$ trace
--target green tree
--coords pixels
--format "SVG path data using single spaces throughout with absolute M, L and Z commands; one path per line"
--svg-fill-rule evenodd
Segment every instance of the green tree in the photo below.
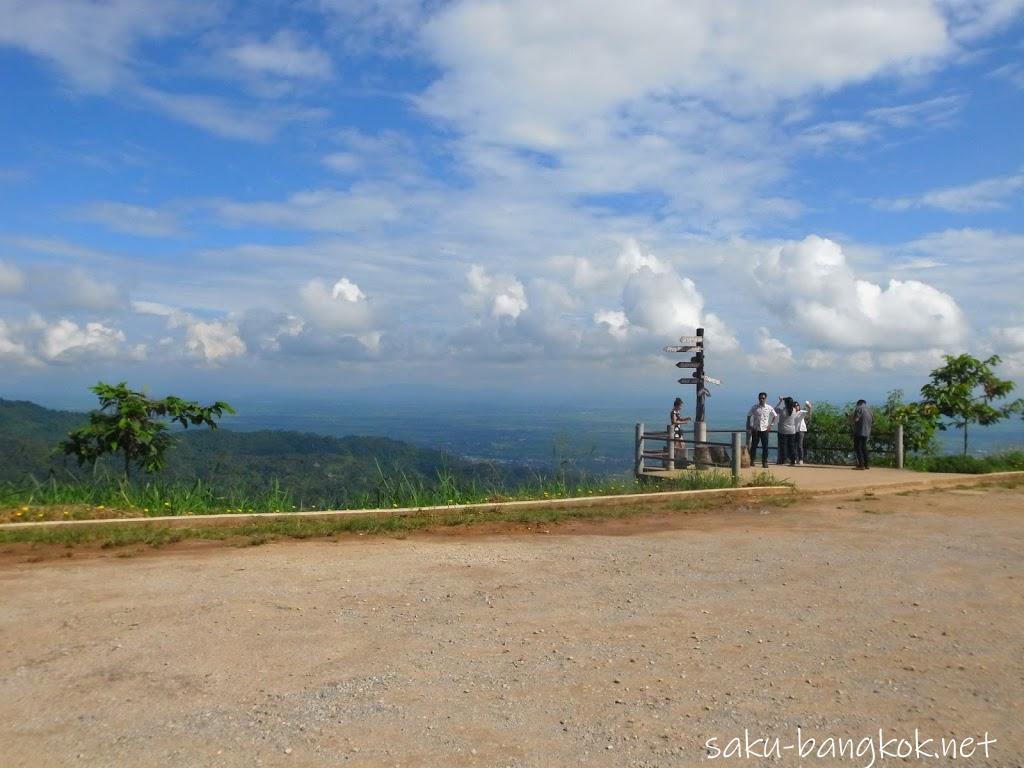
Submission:
M 174 441 L 164 420 L 179 423 L 186 428 L 190 425 L 206 425 L 213 429 L 217 428 L 216 420 L 226 413 L 236 413 L 227 402 L 218 401 L 208 407 L 172 396 L 158 400 L 149 398 L 145 394 L 128 389 L 124 381 L 115 386 L 101 382 L 90 388 L 99 398 L 100 410 L 91 412 L 88 424 L 69 433 L 57 450 L 77 458 L 79 465 L 95 461 L 108 454 L 123 454 L 125 478 L 129 476 L 131 465 L 137 465 L 149 473 L 163 469 L 166 451 Z
M 904 446 L 908 451 L 918 454 L 934 454 L 937 450 L 935 434 L 940 427 L 941 420 L 934 408 L 918 402 L 903 402 L 903 390 L 899 389 L 889 392 L 881 413 L 883 417 L 893 424 L 902 424 L 904 431 Z
M 944 430 L 950 425 L 940 419 L 949 419 L 954 427 L 963 430 L 963 455 L 968 453 L 968 424 L 991 425 L 1024 409 L 1024 400 L 1018 399 L 999 406 L 993 405 L 994 401 L 1003 400 L 1013 391 L 1015 385 L 1012 381 L 999 379 L 992 369 L 1001 362 L 997 354 L 983 360 L 979 360 L 965 353 L 958 356 L 944 355 L 945 365 L 932 371 L 930 375 L 931 381 L 920 388 L 923 400 L 918 406 L 924 415 L 934 415 L 939 421 L 938 428 Z

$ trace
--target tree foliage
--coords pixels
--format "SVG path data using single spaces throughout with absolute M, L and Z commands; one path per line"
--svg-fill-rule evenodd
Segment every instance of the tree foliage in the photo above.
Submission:
M 929 455 L 937 452 L 936 432 L 939 428 L 939 421 L 933 410 L 918 402 L 904 402 L 902 390 L 898 389 L 889 392 L 881 414 L 894 425 L 902 424 L 904 432 L 903 436 L 905 449 L 912 454 Z
M 815 403 L 808 421 L 809 431 L 805 439 L 805 452 L 809 462 L 819 464 L 847 464 L 854 460 L 853 431 L 853 414 L 855 402 L 839 405 L 820 401 Z M 869 451 L 878 456 L 881 463 L 891 462 L 894 455 L 893 441 L 895 421 L 892 408 L 893 404 L 902 404 L 902 391 L 897 390 L 890 392 L 884 407 L 874 409 L 874 424 L 869 442 Z
M 73 455 L 81 466 L 87 462 L 94 463 L 106 454 L 123 454 L 125 477 L 129 475 L 132 464 L 148 472 L 156 472 L 164 467 L 167 449 L 175 442 L 168 430 L 168 422 L 177 423 L 186 428 L 190 425 L 204 425 L 217 429 L 217 420 L 225 413 L 236 412 L 228 403 L 221 401 L 205 406 L 173 396 L 158 400 L 129 389 L 124 381 L 114 386 L 101 382 L 91 388 L 100 401 L 100 409 L 90 413 L 88 424 L 70 432 L 57 449 L 67 455 Z
M 924 418 L 933 417 L 939 429 L 946 430 L 950 425 L 963 430 L 963 455 L 968 453 L 968 424 L 991 425 L 1024 409 L 1024 400 L 1018 399 L 1002 405 L 994 405 L 995 401 L 1002 400 L 1009 396 L 1015 386 L 1012 381 L 998 378 L 993 370 L 1000 362 L 999 355 L 993 355 L 983 361 L 966 354 L 956 356 L 944 355 L 945 364 L 931 372 L 930 381 L 921 388 L 922 402 L 915 405 Z

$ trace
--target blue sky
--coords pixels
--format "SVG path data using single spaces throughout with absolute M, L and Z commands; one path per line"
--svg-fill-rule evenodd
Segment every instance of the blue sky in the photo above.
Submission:
M 0 0 L 0 137 L 0 395 L 71 403 L 99 378 L 190 396 L 331 397 L 383 390 L 407 398 L 450 389 L 495 396 L 626 398 L 637 392 L 675 394 L 678 373 L 661 348 L 700 325 L 707 327 L 709 372 L 724 379 L 731 397 L 764 388 L 835 400 L 902 387 L 914 393 L 944 353 L 1001 354 L 1002 373 L 1024 383 L 1024 140 L 1024 0 L 693 2 L 325 0 L 250 3 L 171 0 Z

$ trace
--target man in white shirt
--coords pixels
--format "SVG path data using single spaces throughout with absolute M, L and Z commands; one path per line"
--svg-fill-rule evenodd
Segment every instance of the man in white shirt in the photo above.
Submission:
M 756 456 L 758 443 L 762 444 L 762 464 L 763 468 L 768 468 L 768 452 L 769 434 L 777 418 L 776 410 L 767 403 L 767 395 L 764 391 L 758 394 L 758 403 L 753 406 L 748 413 L 747 420 L 747 426 L 750 437 L 749 443 L 751 464 L 756 463 Z

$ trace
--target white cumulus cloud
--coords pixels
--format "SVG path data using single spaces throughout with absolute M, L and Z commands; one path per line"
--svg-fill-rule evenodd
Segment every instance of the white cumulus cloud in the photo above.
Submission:
M 126 337 L 123 331 L 97 322 L 88 322 L 81 326 L 66 318 L 49 325 L 43 324 L 40 317 L 34 322 L 41 332 L 38 347 L 38 354 L 45 361 L 55 363 L 71 363 L 83 360 L 113 359 L 125 356 L 137 358 L 143 357 L 145 353 L 144 347 L 126 348 Z
M 760 327 L 757 332 L 756 351 L 748 356 L 748 363 L 751 369 L 760 372 L 774 372 L 787 371 L 793 366 L 794 358 L 792 349 L 784 342 L 777 338 L 773 337 L 768 329 L 764 327 Z
M 506 317 L 514 319 L 529 308 L 523 284 L 513 276 L 505 274 L 489 275 L 481 265 L 472 265 L 466 275 L 466 279 L 468 291 L 463 294 L 463 301 L 472 309 L 495 319 Z
M 643 266 L 628 278 L 622 292 L 623 309 L 631 324 L 643 327 L 657 334 L 668 336 L 684 333 L 693 333 L 694 329 L 700 326 L 704 303 L 704 299 L 691 279 L 681 277 L 676 273 L 658 274 L 648 266 Z
M 239 336 L 237 324 L 229 320 L 223 321 L 203 321 L 194 319 L 185 326 L 185 347 L 189 354 L 210 363 L 216 363 L 225 359 L 244 355 L 247 350 L 245 343 Z
M 958 346 L 967 338 L 967 319 L 952 297 L 925 283 L 914 280 L 890 280 L 885 287 L 856 277 L 839 245 L 828 239 L 810 236 L 799 242 L 792 242 L 772 249 L 757 259 L 752 270 L 755 289 L 768 308 L 790 328 L 812 342 L 827 348 L 902 351 Z

